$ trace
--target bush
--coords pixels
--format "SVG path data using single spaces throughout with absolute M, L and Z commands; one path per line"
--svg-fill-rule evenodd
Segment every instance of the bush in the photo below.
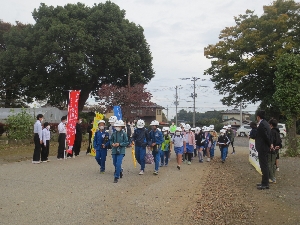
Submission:
M 9 133 L 8 138 L 11 139 L 21 140 L 25 139 L 29 139 L 33 137 L 33 126 L 35 121 L 33 117 L 29 114 L 27 113 L 25 109 L 22 109 L 20 113 L 8 116 L 7 122 Z

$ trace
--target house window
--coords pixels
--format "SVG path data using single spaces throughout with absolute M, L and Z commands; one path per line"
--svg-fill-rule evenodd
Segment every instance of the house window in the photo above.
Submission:
M 161 115 L 161 109 L 157 109 L 157 115 Z
M 137 110 L 137 114 L 140 115 L 142 115 L 142 110 Z
M 228 119 L 228 116 L 224 115 L 223 118 L 224 120 Z

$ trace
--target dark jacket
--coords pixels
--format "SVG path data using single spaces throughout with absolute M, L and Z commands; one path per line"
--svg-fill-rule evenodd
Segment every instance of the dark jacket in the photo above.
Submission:
M 81 142 L 82 140 L 82 129 L 80 124 L 76 123 L 76 127 L 75 130 L 76 128 L 75 141 L 77 142 Z
M 132 136 L 132 141 L 134 141 L 136 146 L 142 147 L 146 147 L 149 141 L 150 141 L 149 136 L 149 131 L 148 133 L 147 129 L 143 128 L 138 128 L 134 130 L 134 132 Z
M 257 134 L 255 140 L 255 146 L 257 151 L 260 152 L 269 152 L 270 150 L 271 143 L 270 138 L 270 130 L 271 132 L 270 126 L 267 121 L 263 119 L 259 124 L 258 128 L 257 129 Z
M 255 139 L 257 134 L 257 128 L 252 128 L 251 132 L 250 130 L 250 135 L 249 135 L 251 139 Z
M 126 126 L 127 130 L 126 128 L 127 132 L 127 136 L 130 137 L 131 137 L 131 128 L 130 124 L 127 124 Z
M 278 128 L 272 128 L 270 134 L 270 141 L 272 145 L 273 143 L 274 149 L 277 146 L 279 146 L 279 148 L 282 148 L 282 142 L 280 136 L 280 132 Z M 278 153 L 278 149 L 274 151 L 271 151 L 271 153 Z
M 93 128 L 92 124 L 89 124 L 87 127 L 87 132 L 89 135 L 89 141 L 92 137 L 92 126 Z
M 204 146 L 205 142 L 205 134 L 201 131 L 199 134 L 195 134 L 196 147 L 197 146 Z

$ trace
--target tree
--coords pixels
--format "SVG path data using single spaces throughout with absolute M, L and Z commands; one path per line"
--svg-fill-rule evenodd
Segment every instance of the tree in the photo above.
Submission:
M 32 138 L 33 130 L 34 118 L 28 113 L 27 113 L 25 109 L 22 109 L 21 112 L 17 113 L 18 114 L 8 116 L 7 121 L 9 133 L 8 138 L 14 140 L 23 140 L 27 139 Z
M 91 7 L 86 6 L 80 3 L 74 4 L 68 4 L 63 7 L 59 6 L 55 8 L 42 3 L 39 8 L 33 11 L 33 17 L 37 23 L 33 26 L 31 38 L 37 40 L 32 50 L 33 62 L 31 67 L 32 71 L 26 79 L 26 83 L 32 88 L 26 93 L 39 99 L 49 99 L 50 104 L 58 106 L 66 101 L 68 97 L 68 90 L 72 89 L 81 90 L 79 104 L 79 111 L 83 109 L 84 105 L 90 94 L 96 95 L 99 88 L 104 84 L 111 84 L 119 86 L 125 86 L 128 81 L 127 77 L 130 70 L 131 84 L 140 83 L 147 84 L 154 75 L 151 53 L 143 33 L 144 31 L 142 27 L 131 22 L 125 18 L 125 11 L 120 9 L 115 3 L 108 1 L 105 3 L 100 3 Z M 36 80 L 39 84 L 37 87 Z
M 129 120 L 135 119 L 135 115 L 130 112 L 135 111 L 139 111 L 142 107 L 146 107 L 152 105 L 151 100 L 150 102 L 152 96 L 151 93 L 146 91 L 143 84 L 137 84 L 129 88 L 127 87 L 120 87 L 112 85 L 103 85 L 101 89 L 100 89 L 98 93 L 100 102 L 99 104 L 105 107 L 107 112 L 112 110 L 113 106 L 117 106 L 117 105 L 121 106 L 123 117 Z
M 299 53 L 300 45 L 300 29 L 298 25 L 300 20 L 300 4 L 293 1 L 277 0 L 268 6 L 264 6 L 264 14 L 260 17 L 255 15 L 253 11 L 247 10 L 245 15 L 240 15 L 234 19 L 237 25 L 223 29 L 219 36 L 220 41 L 214 45 L 210 45 L 205 48 L 205 56 L 211 60 L 211 67 L 206 70 L 206 74 L 212 75 L 212 80 L 215 84 L 215 88 L 223 95 L 227 95 L 222 100 L 223 104 L 228 105 L 237 105 L 241 102 L 247 102 L 254 103 L 260 101 L 266 106 L 269 107 L 275 103 L 273 96 L 275 89 L 274 83 L 277 59 L 286 52 L 290 52 Z
M 20 81 L 22 80 L 23 76 L 23 67 L 26 58 L 30 56 L 26 54 L 21 40 L 24 38 L 23 33 L 27 26 L 29 26 L 18 22 L 14 25 L 4 22 L 0 20 L 0 77 L 1 81 L 0 86 L 0 92 L 1 106 L 8 108 L 21 107 L 25 106 L 24 101 L 23 103 L 24 98 L 22 85 Z
M 287 118 L 288 135 L 289 139 L 288 146 L 288 155 L 295 156 L 299 154 L 297 143 L 296 130 L 296 124 L 297 120 L 300 116 L 300 104 L 299 106 L 300 98 L 300 55 L 292 54 L 285 54 L 280 57 L 278 61 L 275 82 L 276 90 L 274 94 L 274 99 L 278 102 L 280 109 L 285 115 Z

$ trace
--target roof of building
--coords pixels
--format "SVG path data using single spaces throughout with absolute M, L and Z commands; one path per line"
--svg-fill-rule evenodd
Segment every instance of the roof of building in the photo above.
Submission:
M 222 114 L 240 114 L 240 110 L 234 109 L 230 110 L 227 110 L 223 112 L 220 113 Z M 242 111 L 243 115 L 244 114 L 252 115 L 250 113 L 246 111 Z

